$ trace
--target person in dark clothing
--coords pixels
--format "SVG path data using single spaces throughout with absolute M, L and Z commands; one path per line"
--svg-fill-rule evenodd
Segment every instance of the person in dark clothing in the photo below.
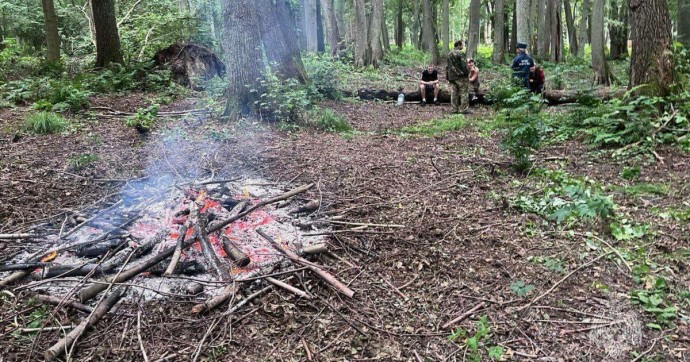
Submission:
M 545 78 L 544 73 L 542 68 L 535 64 L 534 66 L 530 68 L 529 78 L 528 79 L 531 92 L 538 94 L 542 93 L 544 89 Z
M 440 90 L 439 85 L 438 73 L 435 69 L 433 64 L 429 64 L 426 69 L 422 72 L 422 79 L 420 83 L 420 90 L 422 98 L 421 103 L 423 106 L 426 105 L 426 100 L 427 94 L 433 92 L 434 98 L 434 104 L 439 104 L 438 99 L 437 101 L 439 90 Z
M 511 67 L 514 71 L 513 76 L 516 80 L 526 88 L 530 89 L 529 80 L 529 74 L 530 68 L 534 66 L 534 61 L 526 52 L 527 45 L 524 43 L 518 43 L 516 51 L 517 51 L 517 56 L 513 60 Z

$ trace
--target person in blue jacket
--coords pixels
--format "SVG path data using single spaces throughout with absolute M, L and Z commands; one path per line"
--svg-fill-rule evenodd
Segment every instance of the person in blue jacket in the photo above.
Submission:
M 511 67 L 514 71 L 512 76 L 519 81 L 525 88 L 530 88 L 529 82 L 529 78 L 530 68 L 534 66 L 534 62 L 533 58 L 529 56 L 526 52 L 527 44 L 523 43 L 518 43 L 516 51 L 517 51 L 517 56 L 513 60 Z

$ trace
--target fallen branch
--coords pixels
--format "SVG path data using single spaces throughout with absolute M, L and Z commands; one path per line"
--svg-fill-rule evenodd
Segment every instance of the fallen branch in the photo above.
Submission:
M 485 306 L 485 302 L 480 302 L 480 303 L 461 315 L 446 323 L 442 326 L 442 329 L 446 329 L 460 322 L 469 317 L 477 311 Z
M 33 263 L 22 263 L 6 264 L 0 265 L 0 272 L 12 271 L 21 270 L 27 270 L 32 269 L 50 267 L 48 266 L 54 265 L 53 263 L 35 262 Z
M 171 261 L 168 266 L 164 274 L 164 275 L 168 276 L 172 275 L 178 263 L 181 256 L 183 242 L 188 228 L 187 224 L 182 225 L 178 231 L 179 235 L 176 242 L 176 248 L 173 254 Z
M 43 294 L 39 294 L 32 296 L 37 300 L 41 302 L 50 304 L 58 306 L 65 306 L 84 312 L 89 313 L 93 312 L 93 308 L 90 307 L 76 301 L 57 297 Z
M 30 333 L 41 332 L 52 331 L 56 330 L 65 331 L 74 328 L 74 326 L 57 326 L 55 327 L 24 328 L 19 329 L 20 334 L 21 333 Z
M 272 284 L 282 288 L 288 291 L 307 299 L 311 299 L 311 297 L 308 293 L 304 291 L 294 287 L 286 283 L 271 277 L 266 277 L 265 280 Z
M 192 309 L 192 313 L 196 314 L 200 314 L 205 313 L 217 307 L 225 301 L 233 297 L 240 288 L 240 283 L 233 283 L 233 284 L 226 286 L 220 294 L 213 297 L 209 299 L 202 303 L 195 305 Z
M 303 266 L 306 266 L 324 280 L 336 288 L 341 293 L 351 298 L 353 297 L 355 292 L 348 287 L 331 274 L 310 262 L 302 258 L 293 252 L 283 248 L 276 241 L 259 229 L 256 229 L 257 233 L 270 242 L 273 247 L 284 254 L 293 261 Z
M 222 238 L 222 245 L 224 250 L 230 259 L 232 259 L 235 265 L 239 267 L 243 267 L 247 266 L 251 262 L 250 258 L 235 245 L 227 236 L 223 235 Z
M 46 361 L 50 361 L 66 352 L 83 332 L 92 327 L 115 305 L 126 292 L 127 288 L 117 288 L 106 298 L 97 305 L 92 314 L 81 322 L 77 327 L 47 350 L 45 351 L 44 356 Z
M 37 235 L 29 233 L 17 233 L 13 234 L 0 234 L 0 239 L 9 239 L 7 240 L 14 239 L 26 239 L 36 237 Z

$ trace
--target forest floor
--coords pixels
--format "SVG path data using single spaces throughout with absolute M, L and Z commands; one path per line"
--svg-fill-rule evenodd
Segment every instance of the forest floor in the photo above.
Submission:
M 306 300 L 276 289 L 234 317 L 225 317 L 211 333 L 208 327 L 222 317 L 217 311 L 198 317 L 188 313 L 195 301 L 159 301 L 127 306 L 105 319 L 81 339 L 73 357 L 77 360 L 143 360 L 142 348 L 150 360 L 191 360 L 202 340 L 201 360 L 274 361 L 306 361 L 308 352 L 317 360 L 446 361 L 485 361 L 496 359 L 560 361 L 627 361 L 632 359 L 654 361 L 683 360 L 688 357 L 688 295 L 670 291 L 690 291 L 690 238 L 687 223 L 690 159 L 676 148 L 658 149 L 662 163 L 649 156 L 619 161 L 606 152 L 591 150 L 578 139 L 555 143 L 537 152 L 533 173 L 523 176 L 512 171 L 509 157 L 500 151 L 501 131 L 490 108 L 479 107 L 469 116 L 448 115 L 449 106 L 394 105 L 348 99 L 321 103 L 347 119 L 356 131 L 344 134 L 324 133 L 307 127 L 288 131 L 249 120 L 223 124 L 213 119 L 188 118 L 167 120 L 146 137 L 118 120 L 79 116 L 68 134 L 14 137 L 25 109 L 0 110 L 0 233 L 21 232 L 42 223 L 61 223 L 64 211 L 85 209 L 108 201 L 132 179 L 158 172 L 173 172 L 192 177 L 212 171 L 217 176 L 260 175 L 275 182 L 318 183 L 309 196 L 322 199 L 321 213 L 341 216 L 348 222 L 405 225 L 401 228 L 373 227 L 364 232 L 339 232 L 330 239 L 334 257 L 317 257 L 357 293 L 348 300 L 323 284 L 307 283 L 318 299 Z M 539 197 L 561 180 L 548 171 L 561 170 L 568 179 L 587 178 L 586 185 L 602 185 L 599 191 L 614 198 L 617 213 L 635 221 L 631 227 L 644 225 L 644 234 L 615 241 L 604 223 L 585 221 L 561 226 L 516 207 Z M 59 336 L 56 331 L 20 335 L 16 329 L 49 317 L 65 325 L 82 317 L 76 313 L 39 307 L 17 291 L 1 294 L 0 331 L 0 361 L 35 361 Z M 147 105 L 147 94 L 92 99 L 92 104 L 130 112 Z M 0 258 L 3 262 L 30 245 L 7 242 L 0 245 Z M 193 109 L 197 100 L 190 98 L 169 105 L 162 110 Z M 639 166 L 639 176 L 632 181 L 621 178 L 621 172 Z M 450 327 L 441 326 L 471 309 L 473 313 Z M 659 311 L 672 304 L 680 308 L 665 315 Z M 661 303 L 648 302 L 650 295 L 662 299 Z M 141 311 L 141 326 L 137 326 L 137 311 Z

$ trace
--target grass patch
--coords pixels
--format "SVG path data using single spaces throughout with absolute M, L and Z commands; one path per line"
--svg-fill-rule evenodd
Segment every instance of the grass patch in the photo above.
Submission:
M 455 115 L 447 118 L 440 119 L 427 122 L 412 126 L 407 126 L 401 129 L 399 133 L 406 134 L 419 134 L 427 136 L 431 136 L 448 132 L 458 131 L 467 127 L 471 124 L 466 118 L 461 115 Z
M 308 123 L 312 126 L 327 132 L 344 133 L 352 132 L 353 128 L 345 118 L 339 115 L 332 110 L 327 108 L 320 108 L 318 107 L 311 110 L 308 115 Z
M 36 134 L 51 134 L 61 132 L 66 129 L 68 122 L 61 116 L 52 112 L 42 111 L 40 112 L 32 113 L 25 119 L 24 128 L 25 131 Z
M 640 183 L 633 185 L 629 186 L 625 186 L 622 188 L 622 192 L 627 195 L 631 196 L 654 195 L 664 196 L 668 195 L 670 189 L 669 185 L 661 183 Z
M 99 159 L 97 155 L 86 153 L 88 154 L 77 155 L 73 156 L 68 159 L 69 164 L 74 168 L 78 169 L 91 164 L 95 162 Z

